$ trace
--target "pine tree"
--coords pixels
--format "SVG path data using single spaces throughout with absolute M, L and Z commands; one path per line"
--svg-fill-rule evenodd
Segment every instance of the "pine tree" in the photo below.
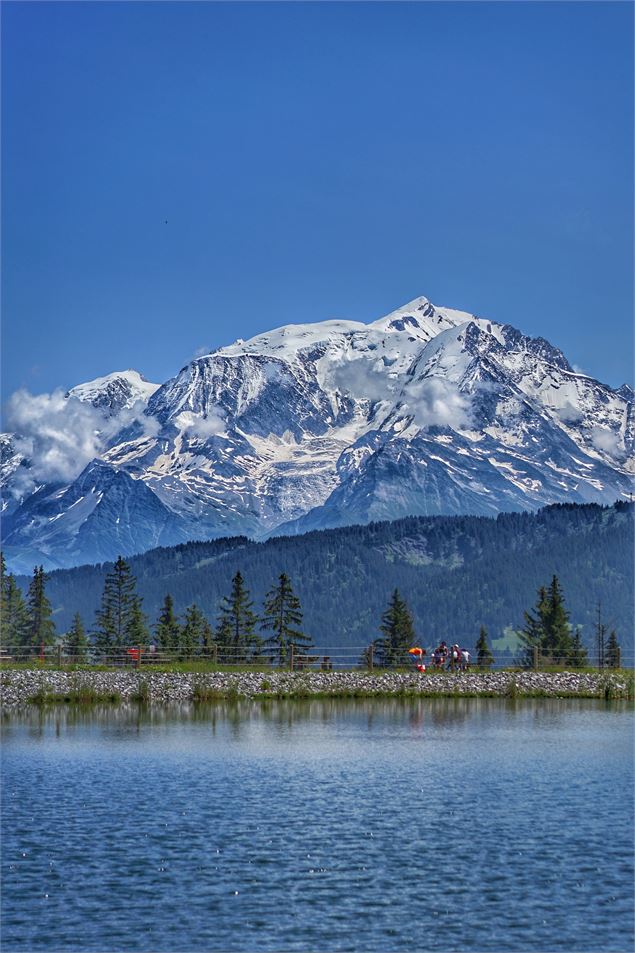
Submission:
M 112 652 L 121 652 L 131 640 L 129 630 L 138 609 L 138 598 L 136 594 L 136 581 L 127 563 L 119 556 L 110 573 L 106 576 L 100 609 L 96 612 L 95 647 L 102 656 Z
M 6 593 L 7 581 L 6 564 L 3 552 L 0 550 L 0 636 L 2 636 L 2 644 L 3 648 L 5 644 L 4 633 L 4 621 L 6 610 Z
M 547 610 L 545 639 L 543 643 L 543 650 L 549 654 L 560 664 L 567 664 L 571 657 L 573 649 L 573 643 L 569 621 L 569 615 L 564 605 L 564 597 L 560 583 L 556 575 L 553 575 L 547 594 Z
M 598 668 L 603 669 L 606 663 L 606 632 L 607 626 L 602 622 L 601 607 L 601 603 L 598 601 L 597 610 L 597 621 L 595 624 L 595 635 L 597 651 Z
M 560 583 L 556 575 L 553 575 L 551 583 L 548 588 L 542 587 L 538 590 L 538 598 L 534 612 L 525 612 L 525 628 L 518 633 L 524 645 L 524 653 L 520 663 L 530 668 L 533 664 L 534 648 L 537 648 L 543 657 L 548 657 L 557 664 L 571 663 L 574 658 L 574 642 L 569 621 L 569 615 L 564 604 L 564 597 Z
M 527 668 L 533 667 L 534 661 L 534 649 L 542 650 L 546 637 L 546 630 L 548 610 L 547 590 L 541 586 L 538 591 L 538 597 L 534 612 L 524 611 L 525 627 L 517 633 L 523 645 L 523 653 L 519 661 L 521 665 Z
M 203 614 L 196 604 L 193 604 L 186 609 L 184 624 L 181 630 L 180 649 L 180 653 L 183 657 L 188 658 L 199 654 L 201 650 L 206 635 L 209 637 L 211 630 Z
M 617 638 L 616 632 L 613 628 L 610 633 L 606 647 L 605 654 L 606 665 L 610 668 L 619 668 L 621 663 L 620 652 L 620 647 Z
M 150 640 L 150 633 L 147 622 L 147 618 L 142 609 L 142 599 L 135 595 L 132 605 L 126 629 L 126 642 L 130 647 L 137 648 L 147 648 Z
M 572 639 L 571 660 L 572 667 L 577 668 L 584 668 L 588 663 L 588 654 L 586 649 L 583 645 L 581 635 L 581 630 L 580 626 L 577 626 Z
M 215 637 L 214 631 L 208 620 L 205 617 L 203 624 L 201 636 L 201 653 L 207 658 L 213 657 L 217 658 L 218 646 Z
M 312 646 L 312 639 L 301 630 L 303 615 L 299 598 L 294 594 L 290 580 L 286 573 L 282 573 L 277 584 L 266 594 L 261 625 L 261 630 L 272 631 L 273 635 L 264 641 L 265 646 L 270 646 L 280 667 L 288 661 L 292 647 L 295 654 L 299 649 L 306 650 Z
M 488 636 L 487 631 L 484 626 L 481 626 L 479 636 L 475 647 L 477 655 L 476 662 L 477 666 L 482 669 L 490 669 L 494 662 L 494 658 L 492 654 L 487 640 Z
M 6 574 L 4 561 L 3 557 L 1 561 L 2 567 L 0 621 L 0 643 L 3 649 L 13 656 L 19 657 L 30 649 L 30 636 L 28 615 L 22 591 L 17 584 L 13 574 Z
M 174 611 L 174 606 L 171 594 L 166 594 L 163 605 L 155 629 L 157 644 L 160 651 L 170 653 L 177 653 L 179 649 L 181 634 L 181 629 Z
M 377 666 L 390 668 L 404 662 L 407 651 L 415 642 L 415 635 L 412 617 L 398 590 L 395 589 L 388 607 L 382 616 L 382 623 L 379 628 L 383 635 L 374 642 L 374 655 Z
M 42 566 L 35 566 L 33 573 L 33 577 L 30 584 L 27 597 L 28 640 L 31 651 L 38 651 L 53 644 L 55 640 L 55 626 L 52 619 L 52 608 L 45 591 L 46 576 Z
M 82 662 L 86 661 L 89 644 L 80 614 L 76 613 L 71 627 L 66 634 L 64 641 L 64 650 L 66 654 L 72 662 Z
M 218 647 L 218 660 L 223 663 L 233 661 L 232 650 L 232 626 L 229 617 L 221 614 L 219 618 L 214 636 L 215 643 Z
M 245 662 L 251 660 L 259 655 L 261 645 L 261 641 L 255 630 L 258 619 L 253 610 L 253 602 L 245 586 L 242 574 L 238 571 L 233 578 L 230 597 L 225 596 L 220 608 L 221 616 L 219 626 L 219 631 L 225 643 L 224 648 L 229 661 L 235 663 Z

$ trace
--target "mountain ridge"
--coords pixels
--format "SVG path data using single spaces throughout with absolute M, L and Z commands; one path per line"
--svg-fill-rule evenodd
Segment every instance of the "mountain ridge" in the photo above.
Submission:
M 598 599 L 602 602 L 606 624 L 617 629 L 624 655 L 633 658 L 633 504 L 619 503 L 607 508 L 594 504 L 556 504 L 531 513 L 502 513 L 495 517 L 453 516 L 418 517 L 310 532 L 302 536 L 278 537 L 259 542 L 240 537 L 186 543 L 155 549 L 128 559 L 151 622 L 157 618 L 166 592 L 170 592 L 179 615 L 194 601 L 214 623 L 221 598 L 230 590 L 232 575 L 240 569 L 258 607 L 280 572 L 288 572 L 305 610 L 304 626 L 323 650 L 347 645 L 359 650 L 376 636 L 381 615 L 394 588 L 398 587 L 414 613 L 418 637 L 426 644 L 435 637 L 473 646 L 481 624 L 487 626 L 491 640 L 505 639 L 510 629 L 522 627 L 524 610 L 534 606 L 537 589 L 556 573 L 561 581 L 573 625 L 581 624 L 584 642 L 591 651 Z M 111 562 L 51 572 L 46 585 L 59 633 L 63 631 L 78 610 L 90 629 Z M 30 577 L 17 579 L 25 591 Z
M 69 390 L 67 404 L 93 407 L 100 439 L 99 451 L 71 481 L 37 481 L 34 493 L 19 497 L 20 479 L 39 467 L 36 443 L 7 435 L 2 446 L 5 493 L 5 547 L 10 565 L 18 569 L 35 554 L 48 567 L 73 564 L 90 557 L 89 532 L 69 513 L 90 473 L 99 478 L 90 492 L 99 497 L 99 480 L 110 481 L 106 468 L 123 472 L 121 506 L 128 501 L 139 515 L 139 532 L 133 528 L 123 548 L 121 532 L 106 517 L 103 493 L 95 508 L 104 508 L 98 552 L 140 552 L 154 532 L 173 545 L 191 538 L 244 534 L 256 538 L 400 516 L 534 510 L 551 502 L 610 502 L 630 495 L 635 464 L 634 393 L 627 384 L 616 390 L 572 369 L 564 354 L 542 337 L 530 338 L 513 327 L 460 311 L 437 307 L 423 296 L 369 324 L 340 320 L 284 326 L 219 348 L 193 359 L 163 385 L 150 384 L 134 371 L 119 372 Z M 145 515 L 136 501 L 142 494 L 148 503 Z M 140 482 L 156 499 L 156 504 L 134 484 Z

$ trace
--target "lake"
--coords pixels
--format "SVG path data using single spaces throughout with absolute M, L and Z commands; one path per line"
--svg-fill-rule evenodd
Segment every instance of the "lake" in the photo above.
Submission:
M 630 951 L 633 947 L 633 704 L 572 700 L 429 699 L 372 701 L 248 702 L 207 707 L 59 709 L 6 718 L 3 725 L 2 937 L 4 953 L 16 951 L 462 951 Z

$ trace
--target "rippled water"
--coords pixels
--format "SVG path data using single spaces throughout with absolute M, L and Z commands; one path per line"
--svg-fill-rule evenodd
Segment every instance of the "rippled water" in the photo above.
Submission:
M 432 700 L 414 702 L 292 702 L 146 712 L 133 708 L 80 713 L 69 711 L 6 720 L 3 731 L 2 950 L 179 951 L 363 950 L 372 951 L 621 951 L 633 948 L 633 706 L 570 701 Z

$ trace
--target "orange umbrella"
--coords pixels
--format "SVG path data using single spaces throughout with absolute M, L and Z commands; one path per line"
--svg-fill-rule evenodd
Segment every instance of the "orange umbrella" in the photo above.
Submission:
M 423 654 L 423 650 L 419 647 L 413 647 L 408 650 L 409 654 L 410 654 L 421 657 Z

